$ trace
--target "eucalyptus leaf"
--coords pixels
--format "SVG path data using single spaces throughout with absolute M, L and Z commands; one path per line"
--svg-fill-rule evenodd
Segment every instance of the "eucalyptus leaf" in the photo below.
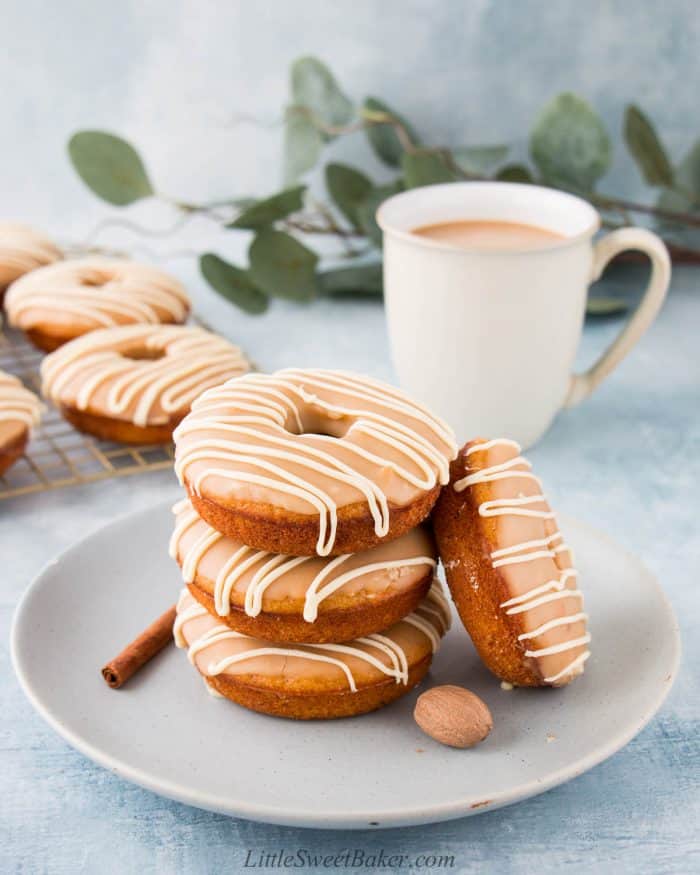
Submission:
M 366 129 L 366 134 L 371 147 L 379 159 L 389 166 L 396 167 L 400 165 L 402 156 L 405 150 L 394 127 L 390 122 L 369 125 Z M 368 97 L 363 104 L 362 115 L 371 120 L 372 114 L 381 113 L 388 115 L 402 126 L 412 143 L 417 147 L 421 143 L 409 122 L 379 99 L 372 97 Z
M 508 157 L 509 147 L 505 145 L 461 147 L 450 150 L 456 164 L 467 174 L 479 176 L 486 174 Z
M 110 133 L 94 130 L 76 132 L 69 141 L 68 146 L 69 157 L 75 169 L 85 184 L 98 196 L 113 205 L 124 206 L 152 195 L 154 191 L 140 157 L 132 145 L 123 139 Z
M 383 286 L 382 267 L 381 263 L 373 263 L 329 270 L 319 274 L 319 282 L 322 293 L 328 295 L 350 295 L 354 294 L 370 296 L 381 296 L 383 292 Z
M 287 184 L 291 184 L 297 181 L 302 175 L 315 166 L 321 154 L 323 142 L 320 132 L 301 107 L 293 105 L 287 108 L 285 115 L 284 156 L 284 178 Z
M 674 189 L 663 189 L 657 201 L 657 205 L 663 209 L 679 212 L 688 212 L 700 214 L 700 139 L 691 148 L 676 169 L 675 174 Z M 656 224 L 658 228 L 671 229 L 678 235 L 678 240 L 685 245 L 694 245 L 697 238 L 697 229 L 681 226 L 662 217 Z
M 353 105 L 340 89 L 331 71 L 318 58 L 307 56 L 298 59 L 292 64 L 290 77 L 291 91 L 294 103 L 308 108 L 317 119 L 330 126 L 344 126 L 353 118 Z
M 698 228 L 673 219 L 666 216 L 656 216 L 654 222 L 655 230 L 661 235 L 666 243 L 693 250 L 697 250 L 699 241 Z M 662 209 L 679 213 L 688 213 L 700 218 L 700 204 L 687 193 L 669 189 L 662 189 L 657 200 L 657 206 Z
M 496 179 L 500 181 L 523 183 L 534 183 L 534 179 L 529 169 L 525 165 L 513 163 L 505 166 L 496 175 Z
M 624 137 L 630 151 L 647 183 L 653 186 L 672 186 L 674 177 L 673 169 L 663 146 L 651 122 L 638 106 L 628 105 L 625 110 L 624 127 Z
M 665 210 L 677 212 L 689 212 L 693 210 L 693 201 L 689 194 L 671 189 L 662 189 L 657 200 L 657 206 Z M 657 227 L 665 227 L 674 225 L 675 223 L 663 217 L 659 217 L 656 222 Z
M 443 155 L 434 151 L 423 150 L 404 154 L 401 162 L 405 187 L 409 189 L 437 183 L 453 182 L 456 178 L 455 174 L 449 167 Z
M 618 315 L 629 311 L 629 304 L 624 300 L 619 298 L 605 297 L 592 297 L 588 299 L 586 306 L 586 314 L 592 316 L 600 316 L 598 317 Z
M 229 263 L 214 253 L 205 253 L 200 258 L 200 271 L 210 286 L 226 299 L 234 303 L 244 311 L 251 314 L 261 314 L 267 310 L 269 302 L 268 296 L 254 284 L 248 272 Z
M 676 173 L 676 182 L 679 187 L 693 195 L 695 201 L 700 203 L 700 139 L 694 143 L 678 167 Z
M 611 143 L 603 122 L 591 106 L 583 99 L 571 93 L 562 93 L 546 105 L 536 121 L 531 133 L 530 144 L 531 155 L 545 182 L 555 186 L 583 193 L 592 191 L 596 183 L 610 167 L 612 151 Z
M 275 195 L 258 201 L 249 206 L 232 222 L 226 227 L 253 230 L 270 225 L 274 222 L 300 210 L 303 205 L 303 196 L 307 187 L 303 185 L 298 185 L 284 190 Z
M 284 232 L 267 228 L 259 232 L 252 242 L 249 250 L 250 272 L 254 283 L 270 296 L 300 301 L 308 301 L 315 297 L 317 289 L 315 269 L 318 261 L 318 256 L 292 236 Z
M 382 243 L 382 232 L 376 221 L 376 212 L 383 201 L 402 190 L 401 180 L 397 180 L 392 183 L 372 188 L 365 199 L 357 207 L 357 216 L 360 228 L 364 231 L 372 242 L 381 247 Z
M 359 227 L 359 222 L 357 214 L 357 208 L 367 197 L 373 186 L 371 180 L 361 172 L 351 167 L 337 163 L 331 163 L 326 166 L 325 174 L 327 188 L 331 197 L 338 208 L 353 226 Z
M 216 205 L 221 205 L 230 206 L 240 210 L 247 209 L 252 206 L 257 202 L 257 198 L 247 197 L 243 197 L 239 198 L 235 198 L 228 201 L 221 201 L 216 203 Z

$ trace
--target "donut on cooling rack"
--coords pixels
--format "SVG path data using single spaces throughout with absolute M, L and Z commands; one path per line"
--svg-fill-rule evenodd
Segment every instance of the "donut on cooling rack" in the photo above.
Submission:
M 31 271 L 59 260 L 63 257 L 62 253 L 52 242 L 36 231 L 24 225 L 13 223 L 0 222 L 0 303 L 6 288 L 18 278 Z
M 26 448 L 32 428 L 40 422 L 42 405 L 36 395 L 22 385 L 19 379 L 0 370 L 0 475 L 4 474 L 7 469 L 22 456 Z
M 177 646 L 188 648 L 189 659 L 203 676 L 210 692 L 226 697 L 250 709 L 282 717 L 301 719 L 324 719 L 357 715 L 377 709 L 404 695 L 422 679 L 429 669 L 433 655 L 449 626 L 450 614 L 440 583 L 436 580 L 416 610 L 380 634 L 369 635 L 341 644 L 275 644 L 239 633 L 222 624 L 194 599 L 187 590 L 183 590 L 178 603 L 174 634 Z
M 563 686 L 580 674 L 589 655 L 585 613 L 571 554 L 529 462 L 520 455 L 520 448 L 513 440 L 473 440 L 465 446 L 452 464 L 450 482 L 440 496 L 433 516 L 434 528 L 448 584 L 461 618 L 485 664 L 502 680 L 521 686 Z
M 197 326 L 130 325 L 94 331 L 67 344 L 46 357 L 41 365 L 42 393 L 58 407 L 65 418 L 78 429 L 103 439 L 127 443 L 149 444 L 169 441 L 176 426 L 189 410 L 192 400 L 205 389 L 249 369 L 249 363 L 238 347 Z
M 449 475 L 449 462 L 457 452 L 451 428 L 399 390 L 369 378 L 341 371 L 289 369 L 270 375 L 248 374 L 203 393 L 192 405 L 192 411 L 176 430 L 176 473 L 186 488 L 198 514 L 217 530 L 256 549 L 295 555 L 337 555 L 357 552 L 400 536 L 426 518 Z
M 415 609 L 430 588 L 436 563 L 436 552 L 432 537 L 426 528 L 418 527 L 396 539 L 360 553 L 331 558 L 311 556 L 294 557 L 259 551 L 214 530 L 198 516 L 187 498 L 175 505 L 176 520 L 169 553 L 180 565 L 191 595 L 222 623 L 240 632 L 260 638 L 279 642 L 316 643 L 345 641 L 385 629 Z
M 68 341 L 96 329 L 125 324 L 175 324 L 184 322 L 190 309 L 189 299 L 180 283 L 169 275 L 151 266 L 125 260 L 91 257 L 66 261 L 40 268 L 15 281 L 7 291 L 5 303 L 9 324 L 23 330 L 33 344 L 44 351 L 52 351 Z

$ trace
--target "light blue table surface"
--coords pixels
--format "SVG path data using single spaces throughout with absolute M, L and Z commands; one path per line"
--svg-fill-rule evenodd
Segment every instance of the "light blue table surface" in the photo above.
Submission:
M 677 269 L 671 295 L 658 321 L 639 346 L 587 404 L 560 416 L 547 436 L 530 454 L 557 508 L 604 530 L 638 556 L 659 576 L 677 612 L 685 641 L 681 675 L 659 716 L 620 753 L 572 782 L 518 805 L 467 819 L 422 827 L 375 832 L 307 831 L 234 820 L 171 802 L 121 780 L 75 752 L 43 723 L 23 696 L 11 671 L 8 642 L 12 613 L 23 591 L 45 562 L 73 542 L 117 516 L 177 492 L 172 472 L 163 471 L 0 502 L 0 630 L 0 755 L 0 873 L 223 873 L 245 871 L 246 855 L 303 849 L 321 855 L 359 848 L 369 854 L 452 855 L 454 872 L 576 872 L 687 873 L 700 871 L 698 771 L 700 623 L 700 269 Z M 307 309 L 278 305 L 264 319 L 245 317 L 211 294 L 192 276 L 199 312 L 221 331 L 242 344 L 264 370 L 291 365 L 340 366 L 392 380 L 381 307 L 373 302 L 320 302 Z M 619 329 L 619 319 L 587 324 L 580 359 L 589 362 Z

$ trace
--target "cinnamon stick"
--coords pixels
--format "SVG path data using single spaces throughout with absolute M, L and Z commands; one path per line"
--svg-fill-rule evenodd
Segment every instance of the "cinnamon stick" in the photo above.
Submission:
M 102 676 L 108 685 L 115 689 L 119 688 L 172 640 L 172 630 L 176 615 L 176 607 L 172 606 L 129 644 L 112 660 L 101 669 Z

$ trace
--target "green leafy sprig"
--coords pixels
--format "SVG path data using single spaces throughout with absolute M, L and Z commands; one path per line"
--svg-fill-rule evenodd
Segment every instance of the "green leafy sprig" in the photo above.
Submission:
M 375 96 L 356 104 L 346 96 L 330 70 L 318 58 L 303 57 L 293 63 L 290 74 L 290 100 L 284 114 L 284 188 L 264 198 L 229 198 L 210 203 L 187 203 L 167 196 L 155 187 L 138 152 L 130 143 L 112 133 L 90 130 L 76 132 L 68 143 L 69 158 L 82 180 L 96 195 L 114 206 L 123 207 L 145 198 L 156 198 L 173 206 L 183 218 L 199 214 L 226 229 L 253 232 L 246 266 L 233 265 L 212 252 L 199 256 L 201 275 L 214 290 L 249 314 L 265 313 L 272 297 L 307 303 L 319 295 L 381 295 L 381 234 L 374 217 L 380 202 L 400 191 L 429 184 L 475 179 L 491 179 L 540 184 L 569 191 L 586 198 L 600 210 L 607 228 L 628 225 L 635 213 L 651 215 L 675 258 L 700 263 L 695 230 L 700 226 L 700 141 L 675 165 L 650 120 L 636 104 L 626 107 L 623 128 L 624 141 L 646 184 L 657 191 L 655 204 L 634 203 L 599 191 L 598 186 L 612 164 L 612 143 L 604 124 L 591 105 L 576 94 L 562 93 L 548 103 L 535 120 L 529 139 L 529 162 L 510 162 L 508 145 L 431 146 L 424 143 L 408 120 Z M 335 162 L 325 164 L 324 175 L 328 203 L 312 199 L 303 178 L 318 165 L 327 146 L 338 137 L 362 133 L 377 157 L 392 173 L 390 180 L 375 181 L 358 168 Z M 312 243 L 319 236 L 336 239 L 347 266 L 326 269 Z M 609 315 L 625 305 L 600 301 L 590 311 Z

